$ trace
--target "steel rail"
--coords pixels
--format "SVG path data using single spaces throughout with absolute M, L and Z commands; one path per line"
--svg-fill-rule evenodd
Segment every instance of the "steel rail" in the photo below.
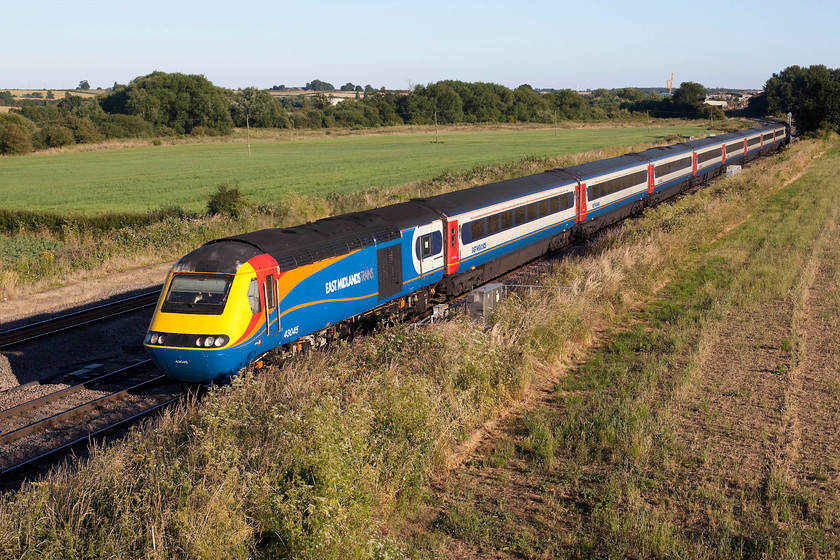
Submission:
M 155 290 L 113 302 L 70 313 L 53 318 L 14 328 L 0 330 L 0 347 L 10 346 L 73 328 L 154 306 L 159 298 L 160 290 Z
M 0 444 L 7 444 L 32 434 L 55 426 L 65 421 L 71 420 L 92 410 L 128 396 L 130 392 L 159 384 L 169 380 L 164 374 L 148 380 L 144 381 L 126 389 L 112 393 L 65 411 L 32 423 L 12 431 L 0 435 Z
M 5 468 L 0 469 L 0 476 L 8 474 L 22 467 L 41 461 L 79 445 L 89 441 L 90 439 L 104 434 L 110 431 L 136 422 L 166 407 L 179 401 L 190 393 L 183 393 L 174 397 L 127 418 L 122 419 L 110 425 L 103 427 L 73 441 L 69 442 L 45 452 L 37 456 Z
M 88 388 L 96 383 L 102 382 L 109 378 L 140 368 L 149 364 L 151 360 L 147 359 L 117 370 L 102 375 L 48 394 L 43 396 L 7 409 L 0 410 L 0 421 L 17 416 L 27 411 L 34 409 L 76 393 Z

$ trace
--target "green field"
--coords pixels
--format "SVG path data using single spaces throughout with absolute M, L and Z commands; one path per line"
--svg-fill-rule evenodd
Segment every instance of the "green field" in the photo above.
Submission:
M 528 156 L 542 157 L 573 154 L 610 146 L 657 142 L 673 135 L 704 135 L 708 130 L 701 126 L 671 126 L 663 127 L 569 129 L 555 131 L 551 129 L 451 132 L 442 133 L 438 144 L 433 134 L 408 133 L 381 135 L 357 135 L 253 142 L 250 157 L 243 141 L 132 148 L 0 158 L 0 208 L 95 214 L 107 212 L 138 212 L 176 205 L 190 211 L 204 211 L 207 198 L 222 183 L 237 185 L 253 202 L 278 203 L 287 192 L 325 196 L 334 193 L 392 186 L 476 167 L 519 160 Z

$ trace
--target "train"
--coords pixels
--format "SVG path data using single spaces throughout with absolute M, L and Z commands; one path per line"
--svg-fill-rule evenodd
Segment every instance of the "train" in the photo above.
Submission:
M 748 129 L 642 151 L 368 210 L 330 217 L 294 227 L 268 229 L 212 240 L 179 259 L 168 274 L 143 344 L 156 365 L 172 379 L 189 383 L 223 383 L 269 355 L 294 355 L 348 337 L 381 318 L 425 313 L 442 298 L 462 294 L 519 266 L 676 195 L 721 173 L 727 165 L 741 164 L 779 149 L 791 139 L 786 125 L 766 123 Z

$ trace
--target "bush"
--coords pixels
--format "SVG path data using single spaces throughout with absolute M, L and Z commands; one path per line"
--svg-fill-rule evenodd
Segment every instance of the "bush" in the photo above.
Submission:
M 39 143 L 46 147 L 60 147 L 75 144 L 73 131 L 66 127 L 61 125 L 48 125 L 41 129 L 38 135 Z
M 235 218 L 239 218 L 247 204 L 247 200 L 236 186 L 231 188 L 228 183 L 223 183 L 218 186 L 217 191 L 208 199 L 208 212 L 212 215 L 217 215 L 221 214 Z
M 109 115 L 100 125 L 100 130 L 104 133 L 107 138 L 151 137 L 153 133 L 153 128 L 151 123 L 147 122 L 138 116 L 118 114 Z
M 97 143 L 104 140 L 104 135 L 97 129 L 95 124 L 88 117 L 77 117 L 70 114 L 67 118 L 67 124 L 72 129 L 74 138 L 77 143 Z
M 33 151 L 32 134 L 25 128 L 13 122 L 0 120 L 0 154 L 5 154 L 16 155 L 29 153 Z

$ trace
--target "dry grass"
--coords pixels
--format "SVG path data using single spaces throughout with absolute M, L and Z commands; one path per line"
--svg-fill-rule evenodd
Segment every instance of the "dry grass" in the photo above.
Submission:
M 777 442 L 768 457 L 792 459 L 791 447 L 782 452 L 778 445 L 794 436 L 789 419 L 780 423 L 782 434 L 744 431 L 735 417 L 727 418 L 719 404 L 702 397 L 721 390 L 723 401 L 757 397 L 757 382 L 728 389 L 724 378 L 702 389 L 704 357 L 719 349 L 719 338 L 728 331 L 719 324 L 732 306 L 747 306 L 788 293 L 786 286 L 806 285 L 810 277 L 798 278 L 799 265 L 789 264 L 781 276 L 764 263 L 776 263 L 790 251 L 804 257 L 823 221 L 831 197 L 825 196 L 817 213 L 807 202 L 798 206 L 771 200 L 788 179 L 798 175 L 826 146 L 816 143 L 794 150 L 674 206 L 661 207 L 599 243 L 594 256 L 568 262 L 545 283 L 575 285 L 587 304 L 579 315 L 565 306 L 558 315 L 582 322 L 582 330 L 613 325 L 586 363 L 568 375 L 555 371 L 559 391 L 520 419 L 509 421 L 469 464 L 440 483 L 423 530 L 412 530 L 413 554 L 465 558 L 492 554 L 496 557 L 738 557 L 755 554 L 781 555 L 825 550 L 818 540 L 834 537 L 807 522 L 789 528 L 762 521 L 765 510 L 775 512 L 771 518 L 782 524 L 796 519 L 793 505 L 802 500 L 761 460 L 746 476 L 766 483 L 767 491 L 738 493 L 734 471 L 710 445 L 720 436 L 683 422 L 686 403 L 700 420 L 713 423 L 733 442 Z M 776 206 L 808 213 L 813 223 L 782 243 L 778 242 L 802 217 L 774 211 Z M 580 356 L 588 347 L 580 338 L 566 337 L 557 342 Z M 765 213 L 787 220 L 780 226 L 767 219 L 744 221 L 761 204 Z M 539 323 L 541 312 L 554 316 L 552 304 L 541 300 L 526 322 Z M 827 515 L 838 501 L 834 490 L 822 494 Z M 698 437 L 699 460 L 685 445 Z M 722 351 L 717 362 L 732 363 L 734 355 Z M 538 328 L 526 339 L 541 340 Z M 730 458 L 745 459 L 732 448 Z M 545 355 L 542 346 L 531 355 Z M 822 182 L 814 191 L 826 192 Z M 743 402 L 731 410 L 745 410 Z M 651 303 L 628 315 L 646 301 Z

